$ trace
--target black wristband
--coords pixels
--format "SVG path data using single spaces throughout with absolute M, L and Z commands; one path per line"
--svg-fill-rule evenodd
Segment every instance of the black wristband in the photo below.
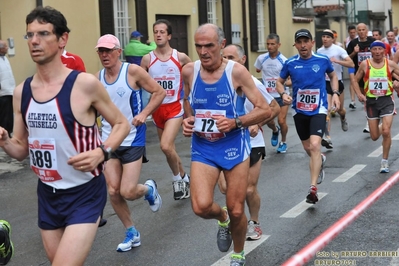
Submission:
M 287 93 L 285 91 L 281 93 L 280 94 L 281 99 L 283 95 Z

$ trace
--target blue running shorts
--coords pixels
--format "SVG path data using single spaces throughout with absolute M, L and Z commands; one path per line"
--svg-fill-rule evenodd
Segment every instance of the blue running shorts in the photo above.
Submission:
M 192 161 L 198 161 L 216 168 L 227 170 L 231 170 L 235 166 L 244 161 L 249 157 L 251 148 L 250 145 L 249 133 L 247 129 L 243 130 L 237 130 L 234 132 L 229 132 L 227 137 L 218 140 L 213 142 L 205 140 L 195 134 L 192 136 Z
M 45 184 L 39 179 L 38 180 L 37 190 L 38 200 L 38 227 L 44 230 L 52 230 L 66 227 L 67 225 L 86 223 L 96 223 L 98 219 L 101 215 L 107 200 L 107 191 L 105 179 L 103 173 L 86 183 L 69 189 L 57 189 Z

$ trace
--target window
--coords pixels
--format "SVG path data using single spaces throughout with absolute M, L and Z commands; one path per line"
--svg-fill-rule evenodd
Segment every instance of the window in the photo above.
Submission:
M 130 31 L 129 22 L 130 18 L 128 15 L 128 0 L 114 0 L 113 3 L 114 17 L 115 35 L 119 40 L 121 44 L 121 45 L 122 50 L 129 41 Z M 121 55 L 121 59 L 125 59 L 123 57 L 123 52 Z
M 208 23 L 216 24 L 217 25 L 216 8 L 216 6 L 217 0 L 207 0 L 207 7 Z
M 264 8 L 264 0 L 257 0 L 257 4 L 256 2 L 257 8 L 256 7 L 257 17 L 257 23 L 258 43 L 258 50 L 266 50 L 267 46 L 266 48 L 265 38 L 266 40 L 265 31 L 265 27 Z

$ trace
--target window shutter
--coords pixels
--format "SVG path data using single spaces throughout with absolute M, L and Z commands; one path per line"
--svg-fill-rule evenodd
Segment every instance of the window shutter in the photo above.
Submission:
M 258 51 L 258 40 L 257 21 L 257 1 L 255 0 L 249 0 L 249 13 L 250 33 L 250 40 L 251 46 L 250 44 L 251 50 L 252 51 Z
M 114 26 L 113 7 L 113 0 L 99 0 L 100 23 L 100 31 L 101 35 L 108 34 L 115 34 Z
M 207 15 L 207 1 L 205 0 L 198 0 L 198 11 L 199 25 L 201 25 L 208 22 Z

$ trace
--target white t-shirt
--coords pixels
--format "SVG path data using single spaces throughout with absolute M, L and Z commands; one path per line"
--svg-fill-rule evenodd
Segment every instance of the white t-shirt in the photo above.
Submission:
M 274 58 L 270 58 L 269 53 L 265 53 L 258 56 L 255 62 L 254 66 L 262 71 L 262 76 L 263 82 L 266 88 L 268 93 L 275 98 L 280 97 L 276 89 L 276 81 L 280 76 L 280 72 L 284 64 L 287 59 L 285 56 L 280 53 Z
M 342 48 L 337 45 L 333 44 L 331 46 L 327 48 L 323 46 L 317 50 L 317 53 L 325 55 L 331 58 L 333 57 L 338 60 L 343 60 L 349 56 L 345 49 Z M 342 73 L 343 69 L 342 65 L 341 65 L 337 63 L 332 63 L 334 70 L 335 71 L 338 78 L 338 80 L 342 80 Z M 326 74 L 326 80 L 329 80 L 329 78 Z
M 4 96 L 13 95 L 14 87 L 15 89 L 16 85 L 11 66 L 7 57 L 5 56 L 0 56 L 0 96 Z

